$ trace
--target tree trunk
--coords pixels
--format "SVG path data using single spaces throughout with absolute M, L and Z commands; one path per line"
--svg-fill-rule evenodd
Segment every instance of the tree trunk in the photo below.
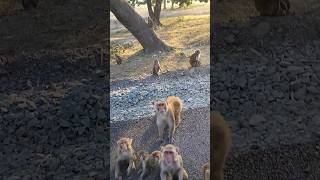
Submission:
M 174 7 L 174 0 L 171 0 L 171 9 L 175 8 Z
M 154 16 L 154 12 L 152 8 L 152 4 L 151 0 L 147 0 L 147 5 L 149 16 L 154 22 L 155 17 Z
M 162 1 L 164 2 L 163 5 L 164 3 L 164 8 L 162 9 L 166 9 L 166 4 L 167 0 Z
M 160 40 L 152 29 L 148 28 L 148 26 L 142 17 L 138 14 L 135 11 L 128 3 L 126 0 L 110 0 L 110 9 L 111 11 L 115 16 L 132 34 L 139 42 L 143 47 L 145 52 L 164 51 L 171 49 L 168 45 L 167 45 L 161 40 Z
M 154 8 L 154 18 L 155 18 L 154 20 L 157 26 L 161 26 L 160 17 L 161 10 L 162 0 L 156 0 L 156 4 Z
M 149 16 L 153 21 L 155 26 L 161 26 L 160 20 L 160 16 L 161 10 L 162 0 L 156 0 L 156 3 L 153 11 L 152 7 L 152 3 L 151 0 L 147 0 L 147 4 Z

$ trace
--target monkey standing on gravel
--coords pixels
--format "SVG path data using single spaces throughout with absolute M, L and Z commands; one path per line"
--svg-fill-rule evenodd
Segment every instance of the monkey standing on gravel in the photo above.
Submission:
M 256 10 L 260 13 L 261 16 L 284 16 L 289 14 L 290 5 L 290 1 L 288 0 L 255 0 L 255 6 Z

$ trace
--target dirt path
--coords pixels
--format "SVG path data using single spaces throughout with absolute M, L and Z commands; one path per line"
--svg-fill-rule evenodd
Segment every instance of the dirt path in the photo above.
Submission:
M 175 143 L 180 149 L 183 157 L 184 163 L 186 168 L 189 173 L 191 180 L 198 180 L 201 176 L 201 166 L 205 163 L 209 161 L 209 155 L 210 151 L 209 144 L 210 131 L 209 124 L 209 107 L 195 109 L 182 112 L 182 122 L 178 128 L 175 137 Z M 144 118 L 139 120 L 124 122 L 116 122 L 111 124 L 110 128 L 112 129 L 111 138 L 111 160 L 114 160 L 114 152 L 115 144 L 116 140 L 122 137 L 129 137 L 134 139 L 134 146 L 137 151 L 142 149 L 150 151 L 159 150 L 160 143 L 157 139 L 157 129 L 153 118 Z

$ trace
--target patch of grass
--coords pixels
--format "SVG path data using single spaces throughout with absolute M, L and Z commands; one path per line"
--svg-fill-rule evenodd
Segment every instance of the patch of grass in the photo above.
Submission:
M 110 61 L 111 69 L 110 75 L 111 80 L 122 79 L 142 78 L 151 74 L 153 64 L 155 59 L 158 59 L 164 72 L 186 69 L 189 67 L 189 57 L 195 49 L 200 49 L 202 53 L 201 60 L 205 64 L 209 64 L 210 44 L 210 15 L 198 15 L 196 16 L 188 16 L 170 17 L 161 19 L 163 26 L 159 29 L 156 32 L 159 38 L 166 42 L 167 44 L 176 48 L 173 52 L 162 52 L 151 54 L 145 54 L 140 52 L 144 49 L 142 47 L 128 31 L 124 32 L 118 32 L 111 35 L 112 39 L 111 46 L 111 53 L 116 53 L 125 59 L 122 65 L 117 65 L 114 58 L 111 57 L 111 63 Z M 121 46 L 127 46 L 127 48 L 121 48 Z

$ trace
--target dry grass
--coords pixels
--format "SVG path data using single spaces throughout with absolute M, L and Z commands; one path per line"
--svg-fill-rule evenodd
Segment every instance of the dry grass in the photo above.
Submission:
M 210 51 L 209 47 L 210 41 L 209 39 L 210 35 L 210 15 L 201 15 L 197 16 L 186 16 L 163 18 L 161 20 L 163 27 L 156 31 L 159 38 L 163 40 L 168 44 L 176 48 L 176 50 L 172 52 L 161 52 L 153 54 L 145 54 L 141 53 L 142 47 L 136 40 L 126 48 L 124 48 L 116 53 L 125 59 L 124 63 L 116 66 L 115 59 L 111 58 L 111 80 L 120 79 L 128 79 L 140 77 L 142 78 L 146 76 L 150 75 L 155 58 L 159 60 L 164 72 L 173 71 L 181 69 L 186 69 L 189 67 L 188 60 L 188 56 L 192 54 L 195 49 L 200 49 L 202 53 L 201 61 L 205 64 L 210 64 L 209 55 Z M 133 39 L 132 35 L 128 32 L 122 32 L 124 31 L 111 35 L 113 40 L 128 39 Z

